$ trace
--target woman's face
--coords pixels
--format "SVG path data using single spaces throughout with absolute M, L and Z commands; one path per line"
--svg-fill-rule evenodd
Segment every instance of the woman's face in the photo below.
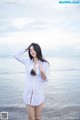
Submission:
M 30 48 L 30 53 L 33 58 L 36 57 L 36 52 L 33 47 L 32 45 Z

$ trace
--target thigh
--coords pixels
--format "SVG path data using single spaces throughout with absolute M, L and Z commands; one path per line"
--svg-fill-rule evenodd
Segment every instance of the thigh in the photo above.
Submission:
M 44 104 L 45 103 L 41 103 L 39 106 L 35 106 L 35 114 L 36 120 L 41 120 L 42 112 Z
M 31 120 L 35 120 L 35 106 L 27 105 L 27 109 L 28 119 Z

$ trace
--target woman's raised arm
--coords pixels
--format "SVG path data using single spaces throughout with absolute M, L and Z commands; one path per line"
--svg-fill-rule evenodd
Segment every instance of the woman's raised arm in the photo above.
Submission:
M 15 53 L 17 54 L 14 54 L 14 58 L 16 58 L 16 59 L 24 64 L 25 64 L 26 60 L 26 58 L 21 55 L 23 54 L 28 51 L 26 50 L 28 49 L 24 49 L 19 51 Z

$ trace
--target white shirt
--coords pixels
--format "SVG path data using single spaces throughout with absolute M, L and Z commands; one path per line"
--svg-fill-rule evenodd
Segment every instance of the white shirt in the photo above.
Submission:
M 24 50 L 20 50 L 22 51 L 17 52 L 15 56 L 14 54 L 14 56 L 16 59 L 24 64 L 26 69 L 26 81 L 25 88 L 23 94 L 23 99 L 26 104 L 29 104 L 35 106 L 40 105 L 44 100 L 44 94 L 43 87 L 44 83 L 48 81 L 50 76 L 50 66 L 47 62 L 43 62 L 39 60 L 36 66 L 36 76 L 32 76 L 30 73 L 31 69 L 33 68 L 34 64 L 33 60 L 29 59 L 24 58 L 26 57 L 23 58 L 21 55 L 22 54 L 26 51 Z M 43 66 L 46 77 L 46 80 L 43 80 L 43 77 L 42 79 L 41 74 L 38 67 L 39 64 L 43 64 L 41 65 Z

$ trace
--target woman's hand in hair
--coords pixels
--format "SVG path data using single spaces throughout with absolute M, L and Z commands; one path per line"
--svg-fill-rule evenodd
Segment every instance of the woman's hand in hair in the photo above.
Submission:
M 26 47 L 25 52 L 29 51 L 28 47 L 27 49 Z

